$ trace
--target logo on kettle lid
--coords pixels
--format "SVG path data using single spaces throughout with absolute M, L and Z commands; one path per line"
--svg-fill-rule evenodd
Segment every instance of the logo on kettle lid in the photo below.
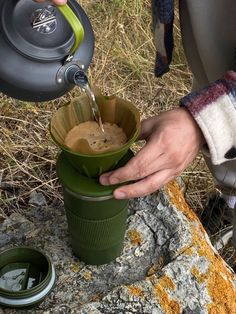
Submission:
M 55 10 L 53 6 L 48 5 L 48 6 L 42 9 L 38 9 L 33 13 L 32 18 L 32 27 L 42 34 L 49 34 L 55 31 L 55 30 L 57 26 L 57 21 L 55 15 Z

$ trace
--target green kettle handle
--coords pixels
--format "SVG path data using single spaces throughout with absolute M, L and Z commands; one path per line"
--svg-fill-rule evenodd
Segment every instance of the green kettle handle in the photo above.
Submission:
M 70 51 L 70 55 L 73 55 L 76 50 L 77 50 L 80 44 L 83 40 L 84 36 L 84 29 L 80 21 L 69 5 L 65 4 L 66 5 L 58 5 L 57 7 L 66 19 L 70 25 L 74 33 L 74 36 L 75 38 L 73 46 L 72 46 Z

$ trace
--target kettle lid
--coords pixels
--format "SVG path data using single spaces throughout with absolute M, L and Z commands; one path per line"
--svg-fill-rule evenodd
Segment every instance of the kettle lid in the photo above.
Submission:
M 0 20 L 3 35 L 18 52 L 30 58 L 45 61 L 59 60 L 65 57 L 69 52 L 74 40 L 74 34 L 69 24 L 57 8 L 47 3 L 38 3 L 33 1 L 17 0 L 19 1 L 11 0 L 6 1 L 2 0 L 2 6 Z

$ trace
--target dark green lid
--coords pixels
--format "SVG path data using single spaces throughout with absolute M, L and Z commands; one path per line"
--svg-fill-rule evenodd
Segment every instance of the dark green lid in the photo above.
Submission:
M 51 290 L 54 285 L 56 276 L 54 268 L 49 258 L 39 250 L 31 247 L 17 247 L 4 250 L 5 251 L 0 252 L 0 305 L 16 308 L 31 306 L 42 301 Z
M 114 189 L 119 185 L 105 186 L 101 185 L 98 178 L 89 178 L 85 176 L 80 174 L 71 164 L 68 160 L 65 154 L 62 152 L 59 156 L 57 161 L 56 168 L 58 177 L 60 181 L 64 188 L 66 188 L 70 191 L 82 196 L 95 197 L 101 197 L 112 196 Z M 130 149 L 127 154 L 121 159 L 116 168 L 118 168 L 126 164 L 133 156 L 133 153 Z

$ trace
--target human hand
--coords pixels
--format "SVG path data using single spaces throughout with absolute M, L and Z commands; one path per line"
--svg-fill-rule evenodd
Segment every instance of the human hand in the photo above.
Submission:
M 51 0 L 51 2 L 52 2 L 56 5 L 62 5 L 67 3 L 67 0 Z M 37 2 L 42 3 L 46 1 L 47 0 L 34 0 Z
M 196 122 L 185 108 L 177 108 L 162 113 L 158 115 L 142 121 L 142 129 L 140 139 L 144 139 L 147 141 L 145 146 L 124 166 L 116 170 L 100 175 L 100 183 L 104 185 L 109 185 L 122 183 L 130 181 L 136 181 L 136 182 L 119 187 L 113 192 L 115 199 L 125 199 L 143 196 L 150 194 L 163 186 L 185 170 L 188 165 L 194 160 L 205 141 L 202 133 Z

